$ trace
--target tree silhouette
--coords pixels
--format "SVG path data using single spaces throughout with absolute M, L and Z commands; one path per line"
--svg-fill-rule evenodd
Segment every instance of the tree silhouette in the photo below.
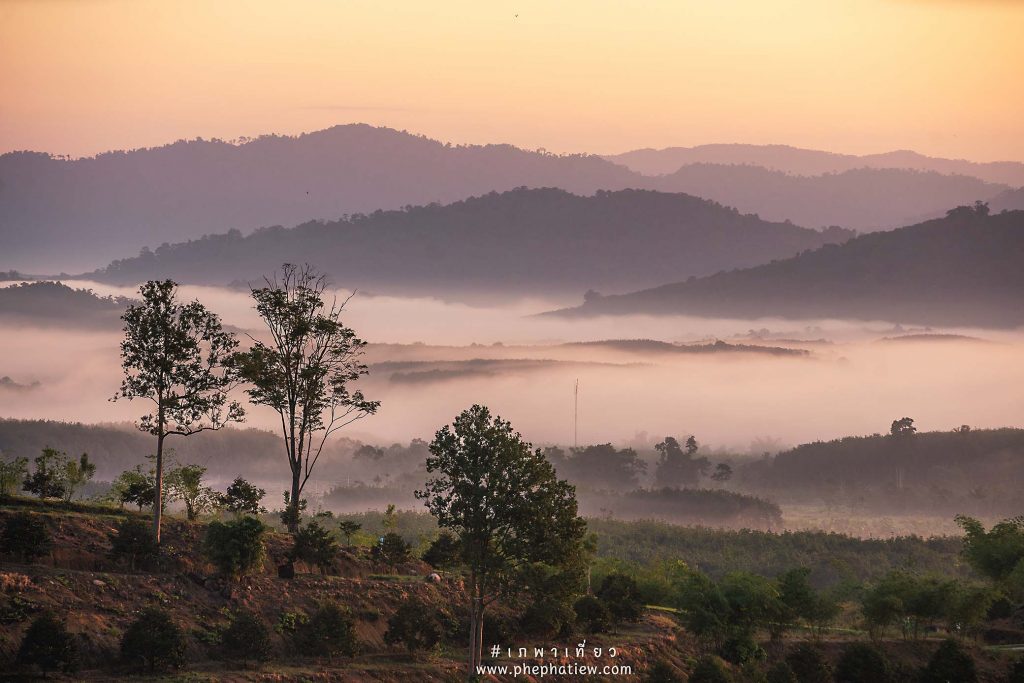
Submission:
M 222 329 L 220 319 L 198 301 L 182 304 L 177 299 L 177 284 L 169 280 L 148 282 L 140 287 L 142 303 L 130 305 L 122 317 L 125 337 L 120 346 L 124 376 L 120 389 L 112 400 L 143 398 L 153 402 L 153 412 L 143 416 L 137 424 L 138 428 L 157 437 L 153 514 L 154 538 L 159 545 L 162 509 L 164 441 L 170 435 L 188 436 L 202 431 L 219 429 L 228 423 L 243 420 L 243 410 L 238 403 L 228 400 L 228 392 L 237 379 L 229 361 L 237 346 L 234 336 Z
M 311 267 L 284 264 L 281 275 L 265 279 L 265 287 L 251 289 L 257 311 L 267 327 L 271 342 L 256 341 L 249 351 L 237 354 L 235 359 L 242 375 L 251 386 L 247 391 L 252 403 L 269 407 L 279 414 L 281 430 L 292 478 L 285 517 L 289 530 L 294 533 L 298 528 L 302 492 L 331 434 L 354 421 L 376 412 L 380 402 L 366 400 L 361 391 L 351 391 L 349 385 L 368 372 L 361 359 L 365 342 L 339 320 L 346 302 L 325 304 L 326 278 Z

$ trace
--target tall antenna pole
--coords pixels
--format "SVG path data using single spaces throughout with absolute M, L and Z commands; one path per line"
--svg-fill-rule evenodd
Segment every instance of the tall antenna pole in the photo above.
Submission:
M 574 435 L 573 448 L 576 449 L 578 445 L 578 404 L 579 382 L 578 377 L 575 382 L 574 395 Z

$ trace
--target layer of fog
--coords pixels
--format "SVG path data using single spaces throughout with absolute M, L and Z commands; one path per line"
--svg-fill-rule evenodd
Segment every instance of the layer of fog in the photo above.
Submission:
M 770 437 L 787 444 L 886 431 L 893 418 L 911 416 L 922 430 L 948 429 L 961 424 L 983 427 L 1019 425 L 1024 411 L 1024 335 L 955 330 L 994 341 L 878 341 L 902 332 L 885 323 L 746 321 L 681 318 L 619 318 L 569 321 L 531 316 L 566 302 L 526 301 L 507 307 L 477 308 L 430 299 L 356 296 L 350 303 L 344 320 L 370 342 L 368 361 L 547 358 L 570 362 L 531 367 L 510 367 L 483 374 L 414 383 L 391 381 L 388 373 L 376 372 L 362 384 L 367 395 L 384 402 L 378 415 L 354 424 L 345 435 L 378 444 L 428 437 L 467 405 L 483 402 L 508 419 L 529 439 L 539 444 L 571 444 L 574 437 L 574 384 L 579 379 L 578 443 L 647 443 L 668 434 L 696 434 L 703 443 L 746 451 L 755 439 Z M 24 385 L 38 380 L 41 386 L 29 392 L 0 390 L 0 417 L 95 422 L 131 420 L 149 409 L 143 403 L 108 402 L 119 385 L 118 331 L 92 332 L 0 326 L 0 373 Z M 809 348 L 811 357 L 795 358 L 748 354 L 639 354 L 590 348 L 530 348 L 523 346 L 585 340 L 650 338 L 671 341 L 707 340 L 744 341 L 753 328 L 760 344 Z M 246 291 L 183 286 L 182 295 L 199 298 L 232 325 L 255 329 L 258 323 Z M 274 428 L 266 410 L 252 409 L 249 425 Z M 133 295 L 134 291 L 88 283 L 99 294 Z

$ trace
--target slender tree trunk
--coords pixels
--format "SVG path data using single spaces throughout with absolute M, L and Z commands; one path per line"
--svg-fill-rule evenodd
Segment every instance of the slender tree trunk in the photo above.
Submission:
M 289 518 L 288 529 L 290 533 L 297 533 L 299 525 L 300 503 L 299 499 L 300 493 L 300 474 L 298 470 L 293 470 L 292 482 L 289 507 L 291 514 Z
M 158 547 L 160 543 L 162 503 L 163 463 L 162 458 L 164 438 L 165 440 L 163 411 L 161 407 L 158 423 L 158 438 L 156 455 L 155 476 L 155 485 L 153 515 L 153 528 L 155 541 Z
M 469 664 L 468 675 L 468 680 L 473 680 L 476 675 L 479 662 L 479 644 L 478 639 L 479 635 L 478 622 L 479 616 L 475 596 L 471 598 L 470 617 L 470 637 L 468 663 Z

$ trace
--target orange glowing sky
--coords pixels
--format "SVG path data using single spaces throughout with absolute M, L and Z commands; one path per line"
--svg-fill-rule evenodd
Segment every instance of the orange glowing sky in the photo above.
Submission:
M 609 153 L 635 148 L 725 142 L 780 143 L 860 154 L 908 147 L 927 154 L 984 160 L 1024 159 L 1024 3 L 1010 0 L 721 0 L 451 1 L 306 0 L 293 2 L 50 0 L 0 0 L 0 150 L 31 149 L 76 155 L 165 143 L 176 139 L 302 132 L 341 123 L 364 122 L 407 130 L 454 142 L 509 142 L 528 148 Z

